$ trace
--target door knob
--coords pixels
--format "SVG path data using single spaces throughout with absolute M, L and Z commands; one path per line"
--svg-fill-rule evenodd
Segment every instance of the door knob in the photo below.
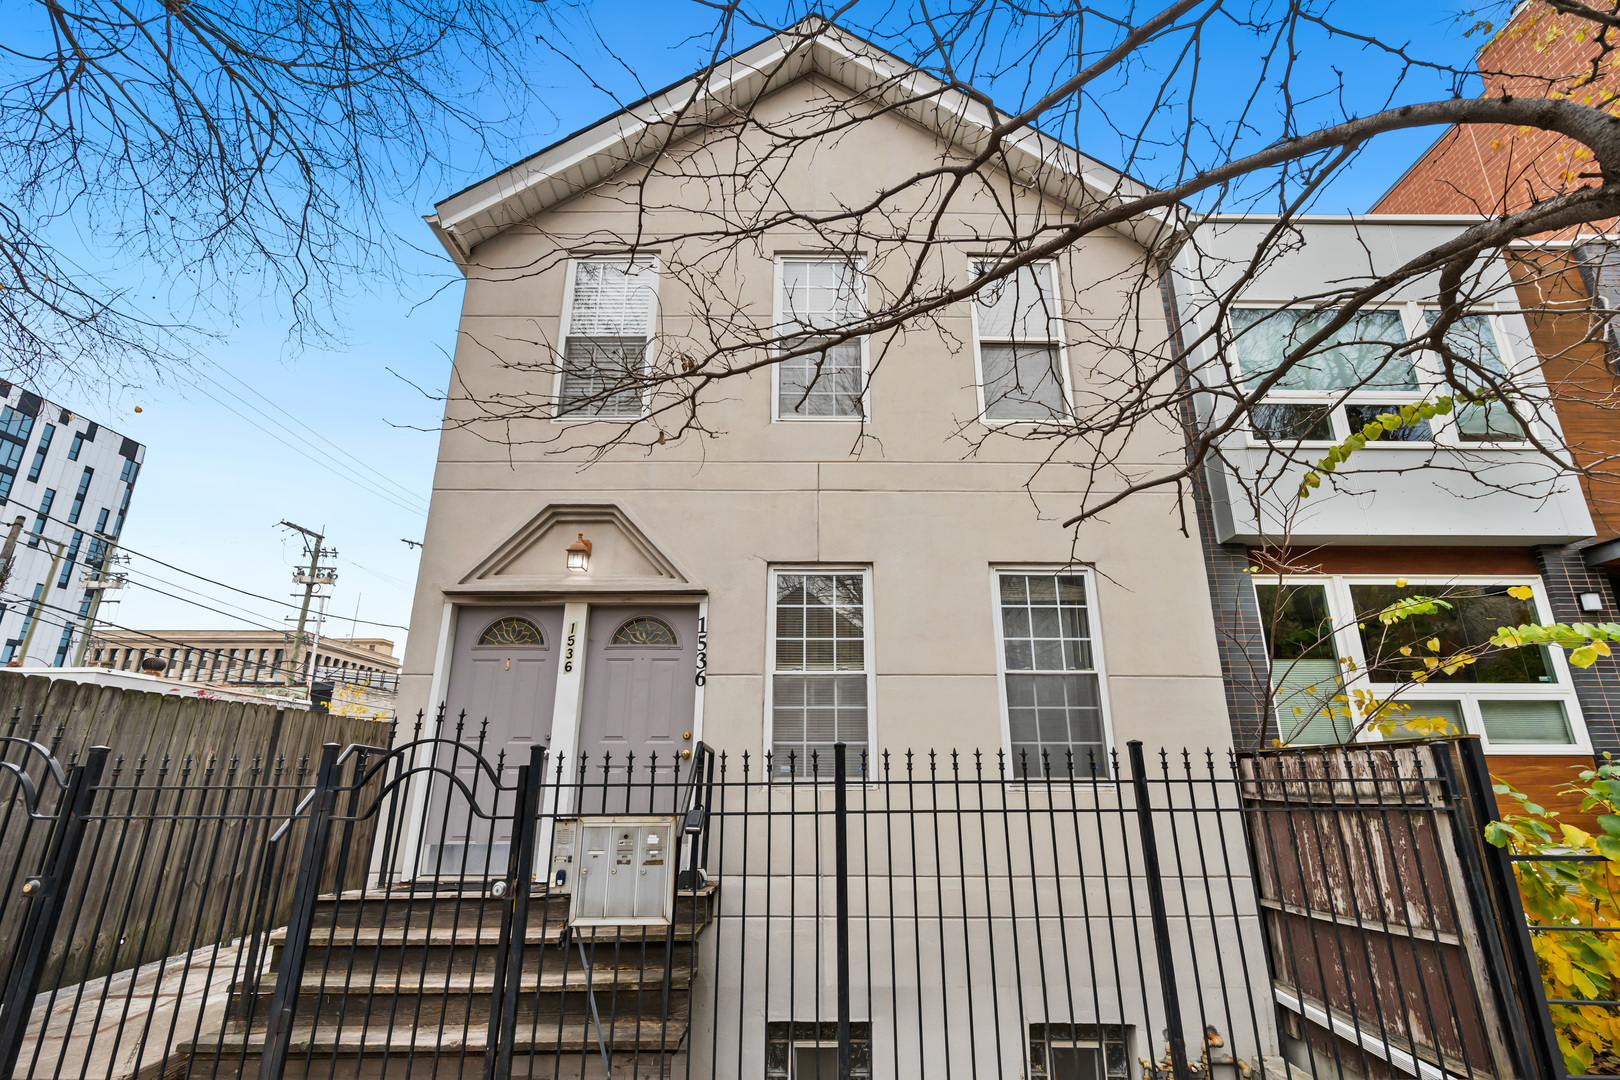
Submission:
M 684 731 L 682 736 L 683 740 L 690 740 L 692 737 L 692 732 L 688 730 L 689 731 Z
M 691 759 L 691 749 L 683 749 L 681 752 L 681 757 L 684 759 Z

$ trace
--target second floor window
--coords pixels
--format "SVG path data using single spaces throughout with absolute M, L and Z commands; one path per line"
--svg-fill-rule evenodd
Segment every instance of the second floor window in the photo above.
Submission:
M 1486 387 L 1484 372 L 1503 383 L 1510 377 L 1491 314 L 1464 315 L 1447 334 L 1447 344 L 1474 366 L 1456 363 L 1449 373 L 1434 354 L 1412 349 L 1409 343 L 1426 331 L 1438 314 L 1412 305 L 1359 311 L 1287 371 L 1252 410 L 1249 423 L 1256 437 L 1273 440 L 1335 442 L 1346 438 L 1383 414 L 1432 396 Z M 1240 377 L 1249 384 L 1273 371 L 1281 360 L 1326 328 L 1338 312 L 1266 308 L 1235 308 L 1230 316 Z M 1461 406 L 1450 416 L 1385 431 L 1376 445 L 1435 442 L 1437 427 L 1447 432 L 1440 437 L 1462 443 L 1517 441 L 1525 436 L 1506 405 L 1500 402 Z
M 978 292 L 974 302 L 983 419 L 994 422 L 1020 421 L 1035 422 L 1063 420 L 1069 414 L 1056 297 L 1054 265 L 1040 262 L 1023 268 Z M 992 264 L 980 263 L 975 268 L 980 275 L 992 268 Z
M 788 346 L 795 349 L 827 340 L 816 334 L 863 317 L 865 311 L 864 293 L 858 267 L 848 259 L 783 259 L 780 265 L 781 281 L 778 327 Z M 822 350 L 788 358 L 778 364 L 776 417 L 806 419 L 859 419 L 864 415 L 865 338 L 829 344 Z
M 55 498 L 56 489 L 46 489 L 42 498 L 34 526 L 33 533 L 27 544 L 31 547 L 38 547 Z
M 563 321 L 556 417 L 562 419 L 602 417 L 639 418 L 644 409 L 646 360 L 655 314 L 656 266 L 651 259 L 617 259 L 579 260 L 571 263 L 567 302 Z

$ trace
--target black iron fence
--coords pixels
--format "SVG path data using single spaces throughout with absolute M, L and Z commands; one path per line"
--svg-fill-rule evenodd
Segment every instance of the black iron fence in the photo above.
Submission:
M 1392 1076 L 1553 1079 L 1529 1048 L 1546 1024 L 1525 1002 L 1521 953 L 1500 928 L 1523 916 L 1495 886 L 1478 838 L 1482 805 L 1466 767 L 1478 744 L 1448 742 L 1232 756 L 1147 751 L 1133 742 L 1121 759 L 1013 761 L 998 753 L 891 753 L 836 762 L 828 782 L 785 781 L 770 755 L 716 753 L 700 744 L 691 759 L 556 760 L 539 747 L 488 748 L 480 731 L 441 717 L 387 747 L 328 745 L 317 762 L 130 765 L 96 752 L 60 767 L 44 745 L 7 742 L 0 793 L 0 876 L 7 933 L 1 940 L 0 1076 L 64 1078 L 363 1075 L 777 1078 L 930 1077 L 1119 1080 Z

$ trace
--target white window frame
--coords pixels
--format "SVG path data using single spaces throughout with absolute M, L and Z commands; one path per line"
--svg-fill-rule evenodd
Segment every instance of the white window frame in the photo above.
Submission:
M 1282 575 L 1281 586 L 1323 586 L 1326 590 L 1329 616 L 1334 628 L 1334 646 L 1339 657 L 1350 657 L 1357 666 L 1357 674 L 1346 682 L 1353 689 L 1363 689 L 1382 700 L 1399 690 L 1395 702 L 1443 699 L 1458 701 L 1467 734 L 1478 735 L 1486 753 L 1526 755 L 1591 755 L 1593 748 L 1563 648 L 1548 646 L 1555 677 L 1554 683 L 1373 683 L 1366 678 L 1367 665 L 1349 589 L 1353 585 L 1393 585 L 1398 577 L 1414 588 L 1441 588 L 1476 586 L 1530 586 L 1537 619 L 1544 624 L 1554 621 L 1541 577 L 1522 575 L 1412 575 L 1392 574 Z M 1498 747 L 1492 745 L 1479 711 L 1479 701 L 1515 699 L 1535 700 L 1558 699 L 1565 707 L 1574 741 L 1567 744 L 1506 743 Z M 1254 585 L 1279 585 L 1278 575 L 1255 575 Z M 1378 733 L 1370 730 L 1358 736 L 1358 741 L 1382 741 Z M 1351 699 L 1352 723 L 1359 725 L 1364 719 Z M 1270 645 L 1266 645 L 1268 662 Z
M 1103 739 L 1103 772 L 1097 777 L 1096 783 L 1112 782 L 1115 778 L 1111 774 L 1112 753 L 1116 746 L 1112 721 L 1109 686 L 1095 573 L 1088 566 L 992 565 L 989 583 L 996 655 L 1001 747 L 1008 766 L 1008 781 L 1020 783 L 1047 783 L 1046 778 L 1019 778 L 1013 775 L 1013 755 L 1010 731 L 1010 710 L 1008 701 L 1005 639 L 999 580 L 1004 575 L 1080 576 L 1085 582 L 1087 611 L 1091 622 L 1093 669 L 1098 679 Z M 1082 779 L 1077 761 L 1075 779 Z
M 830 252 L 818 253 L 778 253 L 773 261 L 772 329 L 776 334 L 788 330 L 783 299 L 784 265 L 788 262 L 846 262 L 851 266 L 860 301 L 864 311 L 868 304 L 865 256 Z M 814 416 L 791 414 L 784 415 L 781 411 L 781 362 L 771 364 L 771 422 L 865 423 L 870 420 L 870 375 L 869 336 L 863 334 L 860 338 L 861 388 L 859 416 Z
M 571 329 L 576 274 L 578 264 L 593 262 L 624 263 L 628 254 L 598 255 L 571 257 L 568 261 L 563 293 L 556 350 L 557 366 L 551 392 L 551 423 L 570 424 L 605 422 L 634 423 L 647 418 L 650 407 L 650 391 L 644 388 L 639 414 L 615 416 L 574 413 L 560 416 L 567 345 Z M 657 254 L 637 254 L 635 259 L 647 259 L 653 278 L 653 294 L 649 308 L 646 335 L 647 344 L 643 356 L 644 369 L 650 370 L 653 365 L 656 332 L 660 311 L 661 260 Z
M 1066 337 L 1061 313 L 1063 285 L 1057 260 L 1038 260 L 1029 266 L 1047 266 L 1051 268 L 1053 294 L 1052 299 L 1054 325 L 1050 332 L 1056 336 L 1041 338 L 994 337 L 987 340 L 981 333 L 978 311 L 979 305 L 977 294 L 968 300 L 973 335 L 974 375 L 979 423 L 988 427 L 1052 424 L 1060 421 L 1050 419 L 993 419 L 986 415 L 985 381 L 981 344 L 1006 344 L 1024 342 L 1056 345 L 1059 369 L 1062 379 L 1062 394 L 1066 420 L 1074 416 L 1073 378 L 1067 356 Z M 1005 256 L 970 256 L 970 272 L 977 278 L 979 264 L 989 262 L 1006 262 Z
M 865 673 L 867 685 L 867 780 L 871 779 L 879 751 L 876 697 L 876 665 L 874 652 L 872 570 L 870 565 L 844 564 L 784 564 L 769 566 L 767 575 L 763 744 L 772 755 L 774 769 L 774 679 L 777 674 L 790 675 L 807 674 L 803 671 L 780 671 L 776 668 L 777 580 L 783 574 L 822 575 L 861 574 L 863 578 L 863 641 Z M 785 776 L 772 772 L 768 777 L 769 782 L 832 785 L 832 778 Z
M 1389 405 L 1397 407 L 1455 391 L 1444 381 L 1438 358 L 1431 350 L 1419 350 L 1411 358 L 1418 385 L 1414 391 L 1362 390 L 1307 391 L 1274 389 L 1265 396 L 1261 404 L 1294 405 L 1321 405 L 1333 400 L 1330 416 L 1332 439 L 1301 439 L 1300 447 L 1329 447 L 1353 435 L 1345 413 L 1346 404 Z M 1433 438 L 1428 441 L 1387 441 L 1383 439 L 1368 442 L 1366 448 L 1381 451 L 1395 450 L 1468 449 L 1472 450 L 1519 449 L 1529 445 L 1528 438 L 1479 441 L 1461 439 L 1456 425 L 1457 409 L 1449 415 L 1428 420 Z M 1466 314 L 1488 316 L 1501 362 L 1510 378 L 1522 381 L 1525 375 L 1538 382 L 1536 366 L 1514 349 L 1502 326 L 1500 305 L 1486 304 L 1473 306 Z M 1398 311 L 1404 333 L 1409 341 L 1428 331 L 1424 312 L 1435 309 L 1432 303 L 1411 301 L 1396 304 L 1366 305 L 1361 311 Z M 1247 299 L 1232 305 L 1232 309 L 1277 310 L 1296 305 Z M 1251 423 L 1241 425 L 1248 448 L 1264 448 L 1274 444 L 1255 435 Z M 1240 382 L 1248 376 L 1237 357 L 1235 343 L 1230 358 L 1231 368 Z M 1544 437 L 1552 435 L 1537 424 L 1537 429 Z

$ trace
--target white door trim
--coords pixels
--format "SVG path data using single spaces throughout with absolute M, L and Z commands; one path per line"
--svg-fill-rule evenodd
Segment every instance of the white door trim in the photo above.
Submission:
M 415 771 L 431 766 L 434 758 L 432 745 L 419 745 L 412 751 L 411 772 L 422 781 L 410 784 L 411 807 L 406 841 L 400 852 L 399 873 L 408 880 L 415 877 L 419 868 L 421 832 L 427 810 L 426 803 L 430 781 L 428 774 Z M 452 601 L 446 600 L 443 606 L 427 705 L 429 714 L 422 737 L 435 738 L 440 735 L 437 709 L 444 693 L 450 665 L 455 625 L 459 610 Z
M 564 814 L 572 810 L 572 786 L 567 781 L 575 771 L 583 704 L 584 676 L 587 648 L 590 605 L 585 600 L 565 602 L 563 617 L 563 653 L 556 684 L 548 766 L 555 782 L 557 763 L 561 760 L 564 772 L 561 783 L 553 783 L 555 813 Z

